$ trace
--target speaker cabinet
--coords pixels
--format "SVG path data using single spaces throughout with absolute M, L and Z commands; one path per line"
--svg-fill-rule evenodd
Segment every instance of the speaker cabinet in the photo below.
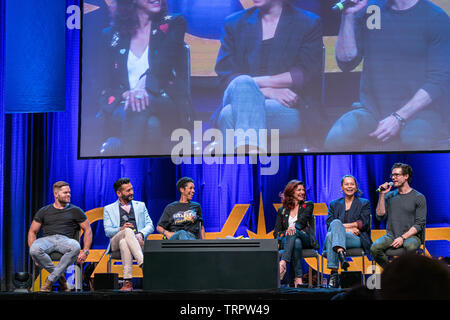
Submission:
M 278 258 L 277 241 L 273 239 L 238 239 L 222 239 L 217 240 L 192 240 L 188 241 L 168 240 L 146 240 L 144 248 L 143 290 L 181 290 L 204 289 L 269 289 L 278 288 L 279 281 L 278 270 Z

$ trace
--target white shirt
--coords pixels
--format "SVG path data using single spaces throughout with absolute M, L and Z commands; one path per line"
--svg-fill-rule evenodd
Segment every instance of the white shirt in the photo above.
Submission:
M 289 228 L 292 227 L 294 228 L 297 220 L 298 215 L 297 215 L 294 217 L 289 216 L 289 221 L 288 219 L 289 227 Z
M 143 54 L 138 58 L 130 49 L 129 51 L 127 63 L 128 75 L 130 89 L 135 89 L 140 82 L 142 84 L 141 88 L 145 88 L 145 83 L 146 75 L 140 81 L 139 79 L 147 70 L 149 68 L 148 57 L 148 52 L 149 46 L 147 46 Z

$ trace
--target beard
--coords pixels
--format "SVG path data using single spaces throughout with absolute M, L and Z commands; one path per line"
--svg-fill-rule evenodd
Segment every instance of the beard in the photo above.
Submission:
M 69 202 L 70 204 L 70 197 L 60 196 L 58 196 L 57 199 L 60 204 L 67 205 Z
M 132 201 L 133 197 L 133 195 L 127 195 L 129 196 L 122 195 L 121 198 L 124 202 L 128 203 Z

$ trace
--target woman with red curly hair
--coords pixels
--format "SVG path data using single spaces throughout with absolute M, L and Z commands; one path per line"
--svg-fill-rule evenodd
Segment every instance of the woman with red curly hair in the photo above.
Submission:
M 287 263 L 291 263 L 295 273 L 294 286 L 296 287 L 303 284 L 302 277 L 303 273 L 302 266 L 302 249 L 311 248 L 317 249 L 318 247 L 313 226 L 313 212 L 314 204 L 310 201 L 306 201 L 306 194 L 305 185 L 302 181 L 296 180 L 291 180 L 280 195 L 282 199 L 282 206 L 278 211 L 274 233 L 274 238 L 278 239 L 282 250 L 281 260 L 279 264 L 280 270 L 280 279 L 283 279 L 287 269 Z
M 156 155 L 169 154 L 170 134 L 176 128 L 188 128 L 192 118 L 192 109 L 187 78 L 187 57 L 184 42 L 186 27 L 185 18 L 179 14 L 168 15 L 166 0 L 116 0 L 116 6 L 112 13 L 112 24 L 103 31 L 102 46 L 104 50 L 99 72 L 106 75 L 101 94 L 102 107 L 100 114 L 105 120 L 105 138 L 109 139 L 101 148 L 101 155 Z

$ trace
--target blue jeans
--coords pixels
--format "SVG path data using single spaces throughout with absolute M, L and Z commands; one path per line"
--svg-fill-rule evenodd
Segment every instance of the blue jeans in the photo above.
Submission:
M 245 132 L 249 129 L 255 129 L 257 135 L 260 129 L 267 129 L 270 135 L 270 129 L 279 129 L 279 137 L 297 135 L 300 133 L 300 115 L 298 110 L 294 108 L 288 108 L 277 101 L 272 99 L 266 99 L 256 83 L 250 76 L 245 75 L 241 75 L 231 81 L 224 93 L 223 103 L 223 107 L 219 115 L 217 123 L 218 127 L 223 133 L 225 138 L 226 129 L 241 129 Z M 235 143 L 235 148 L 244 145 L 253 145 L 260 142 L 256 142 L 249 141 L 248 137 L 237 137 Z
M 388 258 L 385 252 L 387 249 L 391 248 L 391 245 L 394 239 L 388 235 L 384 235 L 375 241 L 370 248 L 371 254 L 374 260 L 384 269 L 388 262 Z M 416 251 L 420 247 L 421 241 L 417 236 L 412 236 L 404 241 L 403 246 L 407 253 L 412 253 Z
M 367 109 L 356 103 L 354 109 L 341 116 L 334 124 L 329 132 L 324 144 L 326 151 L 340 151 L 344 150 L 351 151 L 366 150 L 371 151 L 384 150 L 428 149 L 430 145 L 434 145 L 439 140 L 442 123 L 441 118 L 436 112 L 428 110 L 423 110 L 417 113 L 414 117 L 407 121 L 405 127 L 402 128 L 398 136 L 394 137 L 389 141 L 385 143 L 380 142 L 375 138 L 368 136 L 378 127 L 378 121 L 372 113 Z
M 30 247 L 30 254 L 32 258 L 40 267 L 45 269 L 50 273 L 47 279 L 52 282 L 54 282 L 60 278 L 64 273 L 67 267 L 75 263 L 81 248 L 79 242 L 75 240 L 62 235 L 53 235 L 36 239 Z M 50 253 L 55 252 L 55 251 L 63 254 L 57 266 L 54 265 L 50 257 Z
M 335 218 L 330 224 L 328 232 L 325 239 L 325 250 L 327 254 L 327 268 L 332 269 L 338 269 L 339 265 L 339 260 L 337 252 L 335 250 L 336 247 L 340 247 L 344 249 L 351 248 L 356 248 L 361 247 L 361 242 L 360 237 L 346 231 L 341 220 Z
M 281 260 L 285 260 L 288 264 L 293 260 L 293 267 L 296 278 L 302 277 L 303 273 L 302 266 L 302 258 L 303 260 L 302 251 L 304 249 L 311 248 L 310 239 L 309 235 L 306 232 L 297 230 L 296 234 L 292 236 L 288 235 L 282 238 L 282 245 L 283 251 L 281 255 Z
M 182 230 L 178 230 L 180 231 L 175 232 L 169 240 L 195 240 L 197 239 L 195 235 L 192 233 L 188 231 Z

